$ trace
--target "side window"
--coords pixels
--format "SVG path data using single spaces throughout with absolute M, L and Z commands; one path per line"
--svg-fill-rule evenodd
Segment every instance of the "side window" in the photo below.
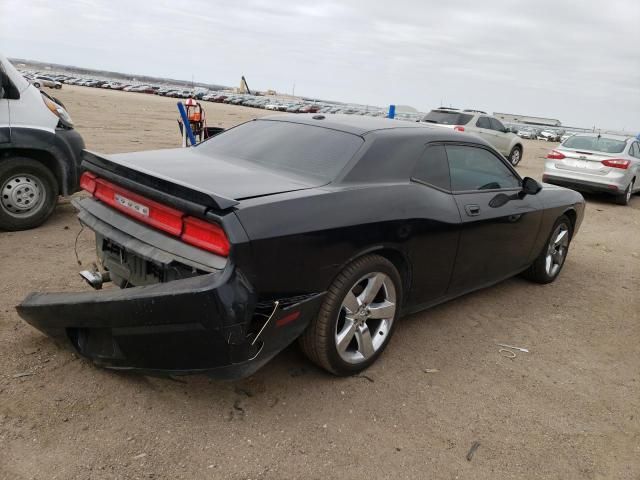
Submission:
M 491 125 L 488 117 L 484 117 L 482 116 L 477 120 L 476 125 L 478 128 L 491 129 Z
M 426 148 L 422 156 L 418 161 L 412 175 L 412 179 L 416 179 L 422 182 L 447 190 L 451 189 L 449 173 L 449 168 L 444 145 L 434 145 Z
M 640 158 L 640 143 L 638 142 L 634 142 L 634 143 L 632 146 L 632 150 L 631 155 L 637 158 Z
M 504 132 L 505 128 L 503 124 L 498 120 L 493 118 L 490 118 L 490 122 L 491 126 L 492 129 L 500 132 Z
M 502 161 L 488 150 L 478 147 L 455 145 L 446 145 L 446 151 L 450 168 L 451 187 L 453 191 L 519 188 L 521 182 Z

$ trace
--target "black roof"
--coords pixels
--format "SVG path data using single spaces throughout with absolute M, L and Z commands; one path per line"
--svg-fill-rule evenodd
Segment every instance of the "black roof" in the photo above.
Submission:
M 258 120 L 264 119 L 281 121 L 326 127 L 358 135 L 363 135 L 369 132 L 380 130 L 393 129 L 418 128 L 428 128 L 427 125 L 416 122 L 411 122 L 380 117 L 372 117 L 356 115 L 336 114 L 325 114 L 313 113 L 311 114 L 295 114 L 273 115 L 262 117 Z

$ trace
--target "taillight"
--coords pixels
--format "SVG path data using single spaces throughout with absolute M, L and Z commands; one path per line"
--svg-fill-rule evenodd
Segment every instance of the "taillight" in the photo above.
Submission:
M 181 238 L 184 242 L 220 255 L 225 256 L 229 254 L 230 245 L 224 232 L 220 226 L 213 224 L 191 217 L 184 217 L 184 229 Z
M 102 179 L 96 179 L 96 189 L 93 195 L 99 199 L 119 210 L 159 229 L 176 236 L 180 235 L 182 231 L 182 217 L 185 215 L 179 211 L 140 196 Z
M 96 175 L 90 172 L 85 172 L 81 175 L 80 182 L 80 188 L 92 194 L 94 193 L 96 188 L 96 184 L 95 179 L 96 179 Z
M 628 168 L 630 164 L 630 160 L 622 159 L 607 159 L 601 161 L 602 164 L 609 167 L 622 169 L 626 169 Z
M 222 256 L 228 256 L 230 249 L 230 244 L 224 230 L 218 225 L 187 216 L 182 212 L 134 193 L 100 178 L 90 172 L 86 172 L 81 176 L 80 183 L 81 188 L 89 192 L 96 198 L 138 220 L 177 237 L 186 243 Z
M 561 160 L 566 158 L 565 155 L 560 152 L 556 150 L 553 150 L 549 152 L 546 157 L 548 159 Z
M 464 132 L 465 130 L 464 126 L 459 125 L 455 125 L 457 126 L 454 126 L 454 131 Z

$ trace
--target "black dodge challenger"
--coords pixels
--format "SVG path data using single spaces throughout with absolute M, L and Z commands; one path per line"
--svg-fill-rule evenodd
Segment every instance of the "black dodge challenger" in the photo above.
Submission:
M 401 317 L 521 273 L 536 283 L 555 281 L 583 217 L 584 201 L 580 193 L 521 177 L 490 145 L 477 137 L 415 123 L 341 115 L 282 115 L 250 121 L 228 130 L 194 147 L 106 156 L 84 152 L 82 186 L 92 196 L 75 200 L 80 222 L 95 232 L 100 271 L 82 273 L 95 290 L 79 293 L 32 293 L 17 308 L 23 319 L 48 334 L 68 340 L 79 353 L 104 367 L 165 374 L 202 373 L 229 378 L 248 376 L 296 339 L 310 360 L 336 375 L 349 375 L 367 368 L 381 355 Z

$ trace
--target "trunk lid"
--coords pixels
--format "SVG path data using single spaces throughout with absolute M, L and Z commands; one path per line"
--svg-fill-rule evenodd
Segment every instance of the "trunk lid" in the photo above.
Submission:
M 259 165 L 239 159 L 205 155 L 192 148 L 183 148 L 110 155 L 101 155 L 89 152 L 84 153 L 84 166 L 100 176 L 107 172 L 113 181 L 118 182 L 112 175 L 114 174 L 126 181 L 130 188 L 134 182 L 142 186 L 159 190 L 169 195 L 219 209 L 230 208 L 241 200 L 251 198 L 317 187 L 326 184 L 325 180 L 298 176 L 268 169 Z
M 565 158 L 556 162 L 556 168 L 564 170 L 574 171 L 589 174 L 605 176 L 612 168 L 602 164 L 602 160 L 619 157 L 619 155 L 585 150 L 579 150 L 567 148 L 556 149 L 563 154 Z

